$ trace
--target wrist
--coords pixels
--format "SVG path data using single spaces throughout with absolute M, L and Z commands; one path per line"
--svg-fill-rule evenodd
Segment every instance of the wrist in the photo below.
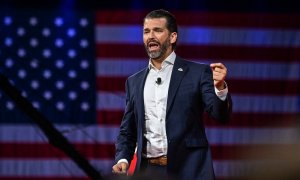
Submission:
M 226 83 L 224 82 L 219 85 L 215 86 L 219 91 L 226 89 Z

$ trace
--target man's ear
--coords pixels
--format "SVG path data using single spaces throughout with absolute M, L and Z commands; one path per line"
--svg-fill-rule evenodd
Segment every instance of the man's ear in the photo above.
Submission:
M 172 41 L 170 43 L 172 44 L 176 42 L 177 40 L 177 33 L 176 32 L 172 32 L 171 35 L 170 41 Z

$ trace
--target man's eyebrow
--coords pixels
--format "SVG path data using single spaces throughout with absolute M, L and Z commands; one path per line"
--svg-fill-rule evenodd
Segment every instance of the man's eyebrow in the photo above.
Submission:
M 162 27 L 155 27 L 151 29 L 155 30 L 160 30 L 165 28 Z M 150 28 L 145 28 L 142 30 L 150 30 Z

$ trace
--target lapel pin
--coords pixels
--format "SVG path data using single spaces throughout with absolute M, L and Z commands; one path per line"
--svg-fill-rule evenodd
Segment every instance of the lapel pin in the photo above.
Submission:
M 183 71 L 183 69 L 182 68 L 178 68 L 178 71 Z

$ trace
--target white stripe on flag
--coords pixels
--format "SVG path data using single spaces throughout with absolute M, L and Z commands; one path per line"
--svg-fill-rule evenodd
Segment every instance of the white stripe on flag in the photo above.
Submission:
M 247 62 L 243 61 L 244 62 L 227 62 L 223 63 L 228 67 L 228 78 L 241 79 L 248 79 L 269 80 L 300 80 L 300 63 L 277 63 L 273 62 L 267 63 L 255 63 L 255 61 L 251 62 Z
M 299 129 L 295 128 L 215 128 L 207 127 L 206 132 L 208 139 L 211 145 L 224 145 L 241 144 L 245 145 L 250 144 L 287 144 L 295 142 L 298 142 L 299 133 L 300 133 Z M 83 136 L 81 131 L 74 131 L 66 136 L 74 143 L 107 143 L 114 144 L 119 131 L 119 127 L 111 126 L 112 127 L 107 126 L 106 128 L 95 126 L 85 130 L 84 134 Z M 37 130 L 30 126 L 19 126 L 14 129 L 11 125 L 2 125 L 0 128 L 0 132 L 4 134 L 0 136 L 0 141 L 3 143 L 7 142 L 12 143 L 21 143 L 25 142 L 36 143 L 45 143 L 37 136 Z M 64 129 L 69 129 L 73 127 L 71 127 L 65 126 Z M 39 135 L 43 132 L 38 132 Z M 14 136 L 14 138 L 10 137 Z
M 300 47 L 300 31 L 294 30 L 273 29 L 245 28 L 217 28 L 194 26 L 181 26 L 179 32 L 179 38 L 178 42 L 181 44 L 208 45 L 211 44 L 223 45 L 256 46 L 279 47 Z M 130 26 L 122 25 L 96 25 L 96 43 L 108 43 L 131 44 L 140 44 L 143 42 L 142 35 L 143 30 L 141 25 L 134 25 Z
M 259 163 L 257 162 L 251 161 L 225 160 L 214 160 L 213 162 L 214 170 L 216 177 L 236 177 L 243 176 L 251 174 L 253 171 L 255 167 L 255 163 Z
M 90 126 L 76 126 L 68 125 L 70 126 L 64 125 L 66 126 L 56 126 L 57 129 L 70 141 L 74 143 L 115 143 L 119 130 L 119 126 L 100 126 L 96 125 Z M 34 125 L 30 126 L 31 125 L 8 125 L 2 124 L 0 127 L 0 142 L 4 143 L 8 142 L 9 143 L 17 142 L 38 143 L 44 143 L 49 141 L 44 134 L 39 128 Z
M 98 58 L 96 62 L 97 64 L 96 63 L 97 68 L 96 69 L 97 72 L 96 73 L 97 76 L 114 76 L 112 77 L 124 76 L 126 77 L 131 75 L 139 71 L 147 66 L 148 62 L 149 61 L 145 58 L 144 60 L 137 59 L 135 60 L 129 59 L 123 58 L 125 59 L 115 59 L 115 58 L 110 60 L 109 58 Z
M 114 93 L 110 92 L 98 91 L 97 96 L 97 109 L 100 110 L 121 110 L 121 111 L 125 110 L 125 93 L 123 92 L 118 92 Z
M 0 159 L 0 176 L 9 176 L 13 177 L 20 176 L 28 176 L 37 177 L 41 176 L 45 177 L 49 176 L 50 177 L 86 177 L 86 175 L 73 161 L 69 160 L 65 160 L 35 159 Z M 98 170 L 102 173 L 102 175 L 111 173 L 111 168 L 113 164 L 113 160 L 100 159 L 96 160 L 91 160 L 91 164 Z
M 257 113 L 261 112 L 262 113 L 268 112 L 270 113 L 274 112 L 279 113 L 297 113 L 299 110 L 299 104 L 300 100 L 298 96 L 270 96 L 264 95 L 266 96 L 250 95 L 232 95 L 233 107 L 233 112 L 240 112 Z M 99 91 L 97 95 L 97 110 L 124 110 L 125 106 L 125 94 L 122 92 L 114 93 L 102 91 Z
M 232 96 L 233 106 L 233 112 L 265 113 L 298 113 L 299 111 L 300 106 L 299 102 L 300 102 L 299 96 L 295 95 L 296 96 L 270 96 L 264 95 L 266 96 L 250 95 L 236 95 L 236 94 Z
M 207 127 L 206 130 L 207 137 L 210 144 L 215 144 L 219 145 L 221 144 L 226 145 L 224 144 L 235 145 L 233 144 L 240 145 L 263 144 L 290 144 L 299 142 L 300 128 L 211 128 Z
M 239 79 L 253 79 L 253 80 L 257 79 L 261 80 L 266 79 L 266 80 L 270 79 L 279 80 L 300 80 L 300 63 L 261 63 L 253 61 L 254 62 L 246 61 L 226 61 L 224 63 L 228 69 L 228 78 Z M 148 59 L 134 59 L 136 60 L 128 59 L 121 59 L 97 58 L 97 76 L 123 77 L 127 77 L 137 72 L 146 67 L 148 63 Z M 212 61 L 204 60 L 194 60 L 195 62 L 202 63 L 209 63 Z

